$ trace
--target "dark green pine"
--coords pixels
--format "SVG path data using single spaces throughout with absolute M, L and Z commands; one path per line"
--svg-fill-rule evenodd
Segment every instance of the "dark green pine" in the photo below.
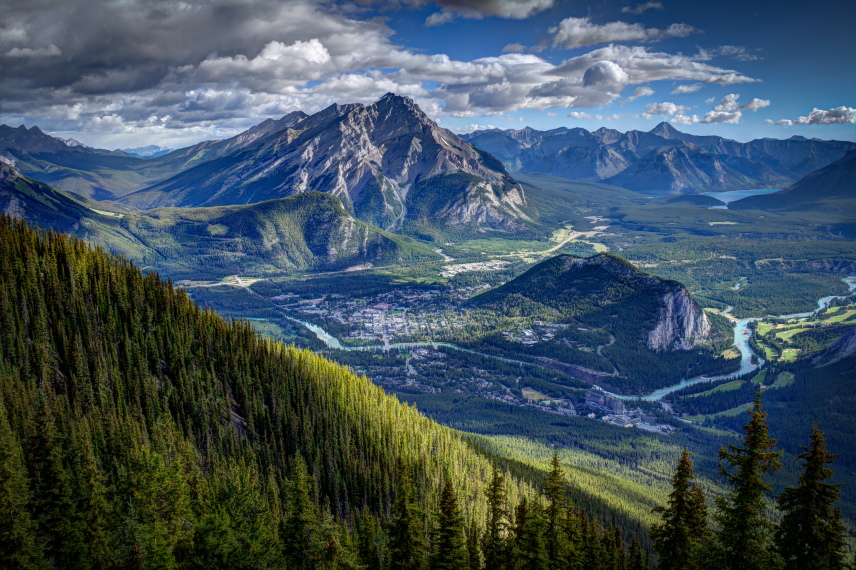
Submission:
M 707 524 L 707 511 L 702 489 L 694 482 L 695 472 L 688 450 L 684 449 L 678 461 L 672 482 L 672 488 L 667 505 L 654 508 L 654 513 L 659 514 L 662 521 L 652 527 L 651 534 L 659 559 L 659 567 L 663 570 L 690 570 L 701 567 L 701 548 L 709 539 Z
M 776 536 L 776 546 L 783 559 L 785 570 L 799 570 L 809 568 L 817 570 L 836 570 L 845 568 L 846 552 L 846 532 L 840 512 L 834 505 L 840 498 L 839 484 L 829 483 L 835 473 L 830 466 L 837 456 L 827 450 L 824 436 L 815 422 L 810 438 L 810 445 L 797 457 L 803 461 L 803 471 L 799 477 L 797 487 L 786 487 L 779 498 L 779 508 L 783 514 Z
M 774 551 L 772 542 L 774 525 L 766 516 L 767 494 L 772 487 L 764 476 L 782 467 L 779 458 L 783 452 L 775 450 L 776 440 L 769 437 L 768 428 L 759 388 L 751 410 L 749 423 L 744 426 L 745 434 L 742 447 L 732 444 L 719 450 L 720 470 L 730 488 L 725 497 L 719 497 L 717 501 L 714 561 L 724 570 L 772 570 L 781 568 L 781 561 Z
M 430 569 L 435 570 L 461 570 L 469 565 L 469 558 L 465 542 L 464 531 L 464 521 L 458 506 L 456 493 L 449 479 L 447 479 L 440 495 L 440 502 L 432 544 L 432 553 L 430 559 Z

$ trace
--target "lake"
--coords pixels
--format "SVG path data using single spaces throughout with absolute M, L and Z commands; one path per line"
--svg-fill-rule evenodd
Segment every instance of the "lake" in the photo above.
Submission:
M 761 189 L 751 189 L 720 192 L 713 192 L 703 193 L 703 195 L 712 197 L 726 203 L 726 206 L 712 206 L 711 209 L 726 209 L 728 203 L 747 197 L 751 196 L 769 194 L 781 190 L 781 188 L 765 188 Z

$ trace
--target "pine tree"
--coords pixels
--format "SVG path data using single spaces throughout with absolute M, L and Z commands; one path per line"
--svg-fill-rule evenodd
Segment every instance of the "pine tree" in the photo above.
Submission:
M 286 494 L 287 505 L 281 533 L 285 558 L 291 568 L 309 568 L 310 554 L 314 549 L 318 522 L 318 516 L 311 494 L 311 485 L 306 465 L 299 453 L 294 459 L 292 465 L 292 473 L 287 485 Z
M 659 559 L 659 567 L 663 570 L 695 569 L 701 566 L 699 549 L 708 539 L 707 518 L 707 511 L 702 489 L 694 484 L 695 472 L 688 449 L 684 449 L 678 461 L 672 482 L 673 490 L 670 494 L 667 506 L 654 508 L 654 513 L 659 513 L 663 522 L 655 525 L 650 530 Z
M 466 543 L 468 559 L 468 566 L 469 570 L 481 570 L 482 566 L 481 553 L 479 542 L 479 529 L 475 519 L 472 519 L 467 535 L 467 541 Z
M 437 524 L 434 532 L 432 544 L 432 554 L 430 560 L 430 569 L 435 570 L 460 570 L 469 565 L 468 556 L 464 539 L 464 520 L 458 507 L 456 494 L 450 480 L 447 479 L 441 492 L 439 510 L 437 517 Z
M 568 490 L 564 471 L 559 463 L 558 454 L 555 449 L 550 464 L 550 469 L 546 477 L 544 485 L 544 491 L 549 501 L 546 508 L 547 529 L 546 536 L 546 547 L 550 570 L 559 570 L 567 567 L 569 560 L 569 542 L 567 534 L 562 528 L 562 515 L 566 513 L 570 507 Z
M 731 444 L 726 448 L 720 448 L 720 471 L 731 487 L 726 496 L 718 498 L 715 518 L 718 526 L 715 533 L 715 549 L 716 563 L 725 570 L 761 570 L 779 568 L 781 563 L 772 548 L 773 525 L 764 514 L 767 507 L 766 494 L 772 486 L 764 480 L 764 475 L 779 469 L 782 451 L 775 451 L 776 440 L 769 437 L 766 416 L 761 403 L 761 393 L 759 389 L 750 412 L 750 421 L 744 428 L 746 432 L 742 447 Z M 722 464 L 723 460 L 734 472 L 730 471 Z
M 484 557 L 485 568 L 495 570 L 502 570 L 507 567 L 508 555 L 507 533 L 509 524 L 508 519 L 507 491 L 505 485 L 505 478 L 494 464 L 492 471 L 491 479 L 486 490 L 488 509 L 485 532 L 482 549 Z
M 27 475 L 22 456 L 22 449 L 7 420 L 5 405 L 0 401 L 0 568 L 46 568 L 42 550 L 36 539 L 36 528 L 29 511 L 30 494 Z
M 832 507 L 840 498 L 839 485 L 828 482 L 835 474 L 830 466 L 835 461 L 836 455 L 827 452 L 824 435 L 815 422 L 810 438 L 810 446 L 797 456 L 804 461 L 803 472 L 799 477 L 799 486 L 786 488 L 779 498 L 779 507 L 783 514 L 776 536 L 777 550 L 784 560 L 785 570 L 798 570 L 810 568 L 817 570 L 837 570 L 845 567 L 845 530 L 839 510 Z
M 392 508 L 392 519 L 390 523 L 388 534 L 389 538 L 390 564 L 389 569 L 394 570 L 422 570 L 425 564 L 426 548 L 424 534 L 424 526 L 415 500 L 412 477 L 408 469 L 401 469 L 399 476 L 399 486 L 397 495 Z
M 530 503 L 524 496 L 515 510 L 515 536 L 513 552 L 514 568 L 521 570 L 548 570 L 548 561 L 545 532 L 546 528 L 546 522 L 541 502 L 536 500 Z
M 631 544 L 628 559 L 627 570 L 649 570 L 649 566 L 648 566 L 638 533 L 634 533 Z

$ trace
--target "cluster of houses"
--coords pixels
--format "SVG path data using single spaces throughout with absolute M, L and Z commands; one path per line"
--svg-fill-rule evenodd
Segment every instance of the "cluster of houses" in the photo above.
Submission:
M 630 428 L 636 428 L 653 433 L 670 434 L 676 431 L 673 426 L 666 424 L 656 424 L 656 418 L 645 413 L 639 408 L 632 410 L 627 410 L 624 402 L 596 386 L 586 392 L 585 401 L 589 408 L 593 410 L 587 417 L 594 419 L 600 417 L 600 421 L 621 427 Z

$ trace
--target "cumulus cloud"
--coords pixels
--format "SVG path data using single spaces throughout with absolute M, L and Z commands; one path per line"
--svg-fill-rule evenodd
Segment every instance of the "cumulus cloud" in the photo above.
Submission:
M 714 48 L 703 49 L 699 47 L 699 51 L 695 58 L 700 61 L 707 61 L 717 57 L 730 57 L 742 61 L 755 61 L 761 59 L 758 49 L 751 49 L 741 46 L 724 45 Z
M 574 111 L 566 115 L 570 118 L 577 119 L 592 119 L 601 120 L 603 119 L 602 115 L 598 114 L 591 114 L 584 112 Z
M 507 45 L 502 48 L 501 53 L 505 54 L 506 53 L 520 53 L 525 52 L 527 48 L 523 44 L 517 43 L 512 43 Z
M 498 128 L 496 126 L 490 125 L 468 124 L 470 125 L 456 127 L 455 131 L 459 133 L 469 133 L 473 132 L 489 130 L 494 130 Z
M 691 108 L 670 102 L 661 102 L 659 103 L 652 103 L 647 105 L 646 112 L 641 116 L 647 119 L 653 118 L 656 116 L 672 116 L 683 115 Z
M 691 26 L 681 23 L 672 24 L 667 29 L 645 28 L 642 24 L 617 21 L 600 25 L 592 23 L 588 17 L 578 18 L 570 17 L 561 21 L 558 26 L 550 28 L 549 32 L 554 35 L 553 42 L 554 47 L 561 46 L 570 49 L 583 47 L 601 43 L 620 42 L 651 42 L 670 37 L 685 37 L 697 31 Z
M 655 92 L 653 89 L 647 86 L 640 86 L 635 89 L 633 95 L 627 98 L 624 102 L 630 102 L 641 97 L 652 96 Z
M 784 126 L 803 125 L 816 125 L 821 124 L 825 125 L 836 124 L 852 124 L 856 123 L 856 109 L 850 107 L 842 106 L 834 109 L 824 110 L 814 108 L 808 116 L 801 116 L 794 120 L 784 119 L 776 121 L 766 120 L 767 123 Z
M 689 107 L 669 102 L 649 104 L 645 113 L 640 117 L 650 119 L 659 116 L 670 116 L 670 121 L 680 125 L 688 125 L 698 123 L 711 124 L 715 123 L 730 124 L 740 124 L 742 117 L 743 111 L 756 111 L 772 104 L 769 100 L 754 98 L 748 103 L 741 105 L 739 101 L 739 94 L 728 94 L 715 106 L 702 117 L 688 114 Z
M 656 1 L 650 1 L 643 4 L 638 5 L 634 7 L 626 6 L 621 9 L 621 13 L 628 13 L 636 15 L 639 15 L 647 11 L 652 9 L 657 10 L 663 10 L 664 8 L 663 3 Z
M 226 138 L 268 117 L 276 117 L 299 109 L 311 114 L 333 103 L 374 101 L 388 91 L 412 96 L 429 116 L 474 117 L 526 109 L 567 111 L 596 108 L 618 100 L 623 90 L 634 86 L 634 97 L 646 93 L 644 84 L 659 80 L 730 84 L 756 81 L 746 75 L 685 56 L 651 51 L 644 47 L 611 45 L 555 63 L 520 45 L 510 45 L 499 55 L 468 60 L 453 58 L 443 53 L 427 53 L 394 43 L 395 32 L 383 18 L 361 19 L 362 11 L 310 0 L 278 0 L 181 2 L 162 0 L 72 0 L 44 2 L 33 10 L 33 0 L 8 0 L 0 30 L 0 99 L 3 103 L 0 122 L 32 124 L 95 144 L 129 147 L 114 137 L 139 137 L 139 141 L 178 146 L 209 138 Z M 482 17 L 524 18 L 550 7 L 553 0 L 501 1 L 438 0 L 433 3 L 457 17 L 469 8 Z M 377 0 L 390 4 L 420 4 L 428 0 Z
M 617 45 L 610 45 L 570 59 L 557 66 L 553 72 L 560 75 L 577 76 L 599 61 L 611 61 L 618 65 L 628 76 L 628 82 L 632 84 L 645 83 L 661 80 L 685 80 L 724 85 L 758 81 L 736 71 L 721 68 L 696 61 L 691 57 L 660 52 L 649 52 L 646 47 L 640 46 L 633 47 Z
M 696 83 L 694 84 L 685 84 L 677 86 L 674 90 L 671 91 L 672 94 L 682 94 L 693 93 L 699 91 L 702 87 L 702 83 Z
M 426 25 L 431 26 L 447 23 L 457 18 L 480 19 L 489 16 L 495 16 L 511 19 L 525 19 L 533 15 L 548 9 L 553 6 L 555 0 L 435 0 L 435 3 L 444 8 L 439 12 L 432 14 L 426 19 Z
M 41 48 L 23 48 L 15 47 L 4 54 L 8 57 L 19 58 L 48 57 L 59 56 L 63 53 L 56 45 L 50 44 L 49 46 Z

